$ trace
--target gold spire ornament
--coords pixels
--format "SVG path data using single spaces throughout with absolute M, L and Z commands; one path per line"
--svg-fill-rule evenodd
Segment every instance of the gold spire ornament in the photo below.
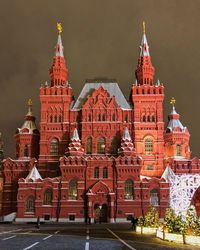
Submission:
M 146 21 L 143 21 L 143 33 L 144 35 L 146 31 L 145 22 Z
M 29 99 L 27 105 L 28 103 L 28 114 L 32 114 L 32 107 L 33 103 L 31 99 Z
M 61 23 L 57 23 L 57 29 L 59 34 L 62 33 L 63 27 L 62 29 L 62 24 Z
M 170 103 L 173 107 L 175 105 L 176 101 L 174 97 L 172 97 L 170 101 Z

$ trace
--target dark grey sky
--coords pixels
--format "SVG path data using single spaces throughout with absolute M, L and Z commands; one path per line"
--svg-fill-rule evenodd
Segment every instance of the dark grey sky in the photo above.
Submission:
M 34 103 L 34 112 L 39 122 L 39 85 L 49 79 L 48 70 L 52 62 L 54 48 L 57 38 L 56 23 L 59 21 L 63 23 L 63 30 L 62 37 L 65 50 L 65 57 L 68 65 L 70 82 L 74 90 L 76 98 L 82 88 L 85 79 L 96 77 L 116 78 L 124 94 L 128 98 L 131 86 L 135 79 L 134 72 L 137 64 L 138 50 L 142 34 L 142 21 L 146 20 L 146 31 L 153 63 L 156 70 L 156 79 L 159 78 L 165 85 L 165 107 L 164 112 L 166 120 L 170 108 L 169 100 L 172 95 L 177 99 L 176 109 L 180 113 L 182 123 L 187 126 L 191 134 L 191 148 L 193 155 L 200 156 L 200 117 L 199 113 L 200 105 L 200 6 L 200 0 L 85 0 L 42 0 L 23 0 L 11 1 L 1 0 L 0 7 L 0 84 L 1 88 L 0 95 L 0 130 L 3 134 L 6 155 L 14 156 L 14 140 L 13 136 L 17 128 L 21 126 L 27 110 L 26 103 L 28 98 L 32 98 Z

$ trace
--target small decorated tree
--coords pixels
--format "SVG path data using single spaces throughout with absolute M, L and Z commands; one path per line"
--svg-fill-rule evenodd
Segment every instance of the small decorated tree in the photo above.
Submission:
M 195 207 L 192 204 L 188 209 L 186 214 L 186 218 L 187 232 L 189 234 L 195 234 L 195 232 L 198 222 L 198 220 Z
M 167 208 L 165 214 L 163 227 L 166 232 L 172 232 L 174 231 L 174 227 L 176 218 L 176 216 L 173 209 L 171 208 Z
M 151 205 L 149 208 L 149 210 L 145 216 L 144 219 L 144 226 L 149 227 L 159 227 L 159 217 L 157 209 L 153 206 Z

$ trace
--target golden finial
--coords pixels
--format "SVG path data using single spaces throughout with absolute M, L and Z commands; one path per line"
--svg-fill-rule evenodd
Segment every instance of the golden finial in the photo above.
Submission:
M 175 105 L 176 101 L 174 97 L 172 97 L 170 101 L 170 103 L 173 107 Z
M 28 100 L 28 105 L 29 107 L 33 105 L 33 103 L 31 99 Z
M 143 33 L 144 35 L 146 31 L 145 22 L 146 21 L 143 21 Z
M 57 29 L 59 34 L 62 33 L 63 27 L 62 29 L 62 24 L 61 23 L 57 23 Z

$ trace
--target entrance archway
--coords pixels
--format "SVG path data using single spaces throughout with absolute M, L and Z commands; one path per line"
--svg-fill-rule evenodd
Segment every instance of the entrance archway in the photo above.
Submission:
M 108 216 L 108 208 L 107 204 L 99 205 L 97 202 L 94 206 L 94 222 L 96 223 L 107 222 Z
M 191 205 L 194 205 L 196 209 L 197 215 L 200 216 L 200 186 L 195 192 L 191 202 Z
M 108 208 L 107 204 L 103 204 L 101 210 L 101 222 L 107 222 L 108 214 Z

